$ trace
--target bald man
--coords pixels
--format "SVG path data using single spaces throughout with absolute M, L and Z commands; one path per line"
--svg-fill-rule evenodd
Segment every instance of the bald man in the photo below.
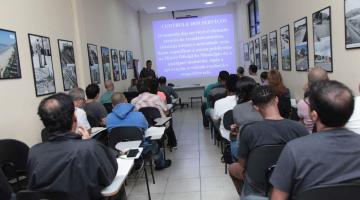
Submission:
M 105 88 L 107 91 L 101 96 L 100 101 L 102 104 L 111 103 L 111 98 L 114 92 L 114 85 L 112 81 L 108 80 L 106 81 L 105 82 Z
M 304 124 L 310 133 L 312 133 L 314 129 L 314 123 L 312 119 L 310 118 L 309 113 L 309 98 L 308 100 L 309 92 L 309 88 L 314 84 L 321 81 L 328 80 L 329 80 L 327 72 L 323 69 L 318 67 L 315 67 L 310 70 L 308 74 L 308 82 L 305 84 L 304 89 L 305 93 L 304 95 L 304 99 L 300 100 L 297 106 L 298 111 L 298 115 L 300 119 L 300 122 Z

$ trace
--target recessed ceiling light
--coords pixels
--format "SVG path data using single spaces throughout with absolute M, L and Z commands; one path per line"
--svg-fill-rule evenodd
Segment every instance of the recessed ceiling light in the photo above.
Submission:
M 158 10 L 163 10 L 167 8 L 164 6 L 160 6 L 159 5 Z
M 209 1 L 204 3 L 207 5 L 211 5 L 215 2 L 211 1 Z

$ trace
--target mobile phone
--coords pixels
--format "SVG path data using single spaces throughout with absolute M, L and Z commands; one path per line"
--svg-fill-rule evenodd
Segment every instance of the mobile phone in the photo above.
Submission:
M 138 155 L 139 150 L 137 149 L 130 149 L 127 154 L 128 159 L 129 158 L 132 157 L 136 157 L 137 153 Z

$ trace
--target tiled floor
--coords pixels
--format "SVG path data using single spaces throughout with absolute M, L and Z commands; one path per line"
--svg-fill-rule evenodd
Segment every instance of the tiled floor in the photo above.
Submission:
M 221 156 L 220 149 L 212 144 L 210 138 L 210 131 L 203 128 L 201 113 L 199 107 L 179 109 L 174 113 L 174 128 L 178 141 L 178 150 L 167 153 L 167 158 L 171 159 L 173 163 L 170 168 L 160 171 L 155 171 L 155 176 L 156 184 L 150 183 L 150 188 L 152 200 L 239 200 L 239 198 L 229 176 L 224 173 L 224 165 L 220 161 Z M 144 179 L 128 181 L 126 189 L 129 200 L 148 200 L 146 186 Z

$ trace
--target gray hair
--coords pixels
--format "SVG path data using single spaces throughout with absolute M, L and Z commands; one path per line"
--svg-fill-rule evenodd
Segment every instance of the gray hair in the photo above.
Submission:
M 72 99 L 74 101 L 82 99 L 85 99 L 85 93 L 83 89 L 81 88 L 73 88 L 69 93 L 69 95 Z

